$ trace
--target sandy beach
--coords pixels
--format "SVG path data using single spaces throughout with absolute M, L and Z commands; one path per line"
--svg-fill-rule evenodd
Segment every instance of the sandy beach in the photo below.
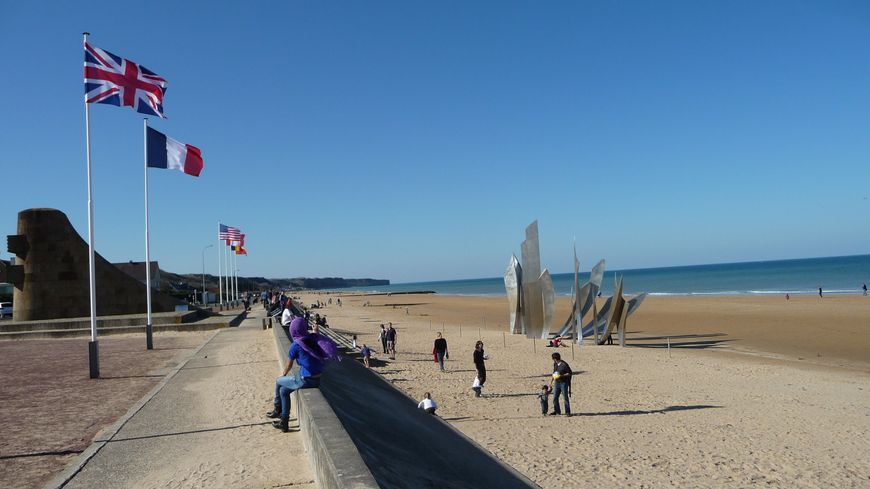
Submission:
M 870 299 L 859 296 L 797 296 L 788 301 L 779 297 L 651 297 L 628 322 L 627 348 L 590 345 L 558 349 L 574 370 L 572 417 L 542 416 L 535 395 L 553 369 L 546 343 L 506 334 L 507 306 L 503 297 L 464 297 L 430 295 L 344 296 L 342 308 L 334 304 L 316 312 L 326 314 L 332 327 L 358 335 L 358 342 L 370 344 L 386 363 L 375 370 L 417 400 L 428 390 L 440 405 L 438 415 L 543 487 L 641 487 L 682 486 L 705 487 L 765 485 L 797 487 L 870 487 L 870 382 Z M 470 389 L 475 374 L 470 355 L 479 336 L 486 344 L 488 377 L 483 398 L 474 398 Z M 394 362 L 381 353 L 377 340 L 378 324 L 392 321 L 398 332 L 398 357 Z M 432 342 L 436 331 L 443 331 L 452 356 L 443 374 L 432 361 Z M 559 324 L 568 316 L 569 301 L 562 297 L 556 306 Z M 305 304 L 337 295 L 303 294 Z

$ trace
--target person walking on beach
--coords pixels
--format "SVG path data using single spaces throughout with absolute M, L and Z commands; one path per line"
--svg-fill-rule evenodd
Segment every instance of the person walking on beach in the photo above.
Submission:
M 387 333 L 384 324 L 380 324 L 380 330 L 378 338 L 382 345 L 384 354 L 388 354 Z
M 396 349 L 397 333 L 393 326 L 390 322 L 387 331 L 387 348 L 390 354 L 390 359 L 395 360 L 396 354 Z
M 441 332 L 438 332 L 436 338 L 434 342 L 433 353 L 435 361 L 439 364 L 439 367 L 442 372 L 444 371 L 444 362 L 445 358 L 449 359 L 449 355 L 447 343 L 446 339 L 443 338 Z
M 418 403 L 418 409 L 421 409 L 430 414 L 434 415 L 437 408 L 437 405 L 434 400 L 431 399 L 431 394 L 428 392 L 426 392 L 423 399 Z
M 864 283 L 862 288 L 863 290 L 863 295 L 866 296 L 868 295 L 868 288 L 866 284 L 867 283 Z
M 473 355 L 473 361 L 477 372 L 477 376 L 481 389 L 484 385 L 486 380 L 486 372 L 485 361 L 487 358 L 484 351 L 484 345 L 482 341 L 478 340 L 475 345 L 475 349 Z
M 553 412 L 549 413 L 552 415 L 560 415 L 561 413 L 559 402 L 560 395 L 564 395 L 564 399 L 565 415 L 571 417 L 570 402 L 570 392 L 572 371 L 569 365 L 561 359 L 560 353 L 553 353 L 551 357 L 553 361 L 553 382 L 552 380 L 554 397 L 553 404 Z
M 372 350 L 365 344 L 364 343 L 360 353 L 363 359 L 363 362 L 366 368 L 370 368 L 370 359 L 372 352 Z
M 290 333 L 293 341 L 288 352 L 288 360 L 282 375 L 276 379 L 273 410 L 266 413 L 267 418 L 280 418 L 272 423 L 273 427 L 284 432 L 288 432 L 289 413 L 291 404 L 290 395 L 294 390 L 319 387 L 324 364 L 328 360 L 337 359 L 339 355 L 335 343 L 325 336 L 308 332 L 305 320 L 301 317 L 297 317 L 290 323 Z M 297 360 L 300 368 L 297 375 L 289 375 L 291 369 Z
M 822 287 L 819 287 L 818 291 L 820 298 L 823 298 L 823 291 Z

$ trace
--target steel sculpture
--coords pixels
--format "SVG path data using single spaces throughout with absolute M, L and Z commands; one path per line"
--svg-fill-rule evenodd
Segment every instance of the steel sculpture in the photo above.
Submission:
M 511 334 L 523 334 L 522 298 L 521 294 L 522 268 L 516 256 L 512 255 L 504 276 L 505 285 L 507 293 L 510 311 L 509 330 Z
M 529 338 L 542 338 L 544 318 L 544 308 L 540 278 L 541 272 L 538 232 L 538 223 L 535 221 L 526 228 L 525 233 L 526 238 L 521 245 L 522 264 L 524 279 L 521 284 L 523 301 L 522 306 L 524 334 Z
M 525 239 L 521 245 L 522 266 L 516 256 L 512 255 L 504 276 L 510 315 L 508 330 L 513 334 L 523 334 L 529 338 L 546 338 L 549 334 L 555 311 L 555 293 L 549 269 L 541 270 L 537 220 L 525 229 Z M 624 281 L 620 277 L 616 282 L 614 295 L 607 298 L 599 311 L 596 299 L 600 292 L 604 274 L 605 260 L 601 260 L 592 268 L 589 281 L 579 286 L 579 262 L 574 248 L 574 279 L 571 311 L 568 318 L 561 326 L 558 335 L 571 337 L 573 341 L 580 341 L 582 337 L 594 336 L 595 342 L 600 345 L 606 343 L 613 334 L 617 334 L 621 345 L 625 344 L 625 321 L 640 305 L 648 294 L 642 293 L 629 300 L 623 297 Z M 584 323 L 584 318 L 591 309 L 592 314 L 588 323 Z
M 539 283 L 541 288 L 542 306 L 543 320 L 541 332 L 539 336 L 542 339 L 547 338 L 555 313 L 555 292 L 551 276 L 548 269 L 544 269 L 539 279 Z

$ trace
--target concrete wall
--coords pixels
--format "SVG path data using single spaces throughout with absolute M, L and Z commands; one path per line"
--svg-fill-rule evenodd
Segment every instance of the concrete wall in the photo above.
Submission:
M 294 392 L 291 402 L 296 412 L 318 488 L 323 489 L 376 489 L 380 487 L 367 467 L 350 437 L 319 389 L 303 389 Z M 288 351 L 291 343 L 279 321 L 273 329 L 275 338 L 279 364 L 282 371 L 286 364 Z M 298 366 L 294 366 L 294 373 L 298 371 Z
M 14 293 L 14 320 L 19 321 L 90 316 L 89 281 L 89 251 L 87 242 L 82 239 L 72 226 L 65 214 L 55 209 L 27 209 L 18 214 L 18 235 L 9 237 L 10 251 L 18 256 L 15 264 L 23 268 L 23 282 L 16 285 Z M 96 288 L 96 312 L 98 316 L 142 313 L 146 312 L 146 291 L 144 285 L 120 271 L 96 253 L 95 258 Z M 181 302 L 167 295 L 152 291 L 152 311 L 157 312 L 170 312 Z

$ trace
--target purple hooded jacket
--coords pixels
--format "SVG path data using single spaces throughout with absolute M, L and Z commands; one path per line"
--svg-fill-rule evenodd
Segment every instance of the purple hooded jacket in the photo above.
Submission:
M 310 355 L 322 361 L 333 360 L 341 360 L 336 344 L 331 339 L 326 336 L 321 334 L 309 333 L 306 320 L 302 317 L 296 317 L 291 321 L 289 329 L 293 342 L 297 344 Z

